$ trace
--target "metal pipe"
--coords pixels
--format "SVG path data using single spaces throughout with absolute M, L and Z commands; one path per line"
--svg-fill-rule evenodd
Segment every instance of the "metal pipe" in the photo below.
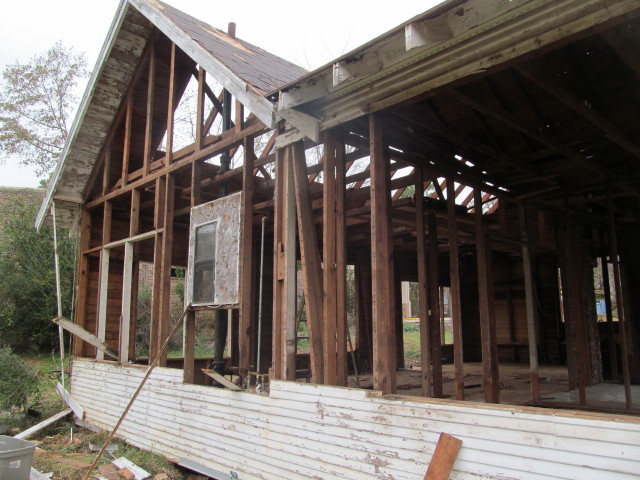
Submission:
M 261 342 L 262 318 L 263 294 L 263 283 L 264 261 L 264 249 L 266 216 L 262 217 L 261 240 L 260 266 L 259 285 L 258 314 L 257 349 L 256 372 L 260 374 L 260 364 Z
M 54 253 L 56 287 L 57 305 L 57 313 L 58 317 L 62 317 L 62 303 L 60 279 L 60 271 L 58 247 L 57 236 L 55 201 L 53 201 L 51 205 L 51 211 L 53 227 Z M 58 325 L 61 371 L 61 383 L 64 390 L 65 388 L 64 349 L 64 335 L 62 327 Z

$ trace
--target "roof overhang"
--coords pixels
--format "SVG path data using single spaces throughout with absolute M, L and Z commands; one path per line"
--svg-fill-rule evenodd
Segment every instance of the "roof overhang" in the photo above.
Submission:
M 433 8 L 359 48 L 283 87 L 277 93 L 279 115 L 285 118 L 296 118 L 292 111 L 302 112 L 318 120 L 322 131 L 369 113 L 381 110 L 419 96 L 442 86 L 484 73 L 516 58 L 521 58 L 606 25 L 640 10 L 640 3 L 623 0 L 513 0 L 508 2 L 501 0 L 452 0 Z M 295 122 L 289 122 L 287 136 L 293 141 L 306 136 L 304 123 L 298 128 Z

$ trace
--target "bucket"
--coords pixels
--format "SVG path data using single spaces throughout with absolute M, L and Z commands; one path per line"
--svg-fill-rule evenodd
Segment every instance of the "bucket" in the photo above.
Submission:
M 0 435 L 0 479 L 5 480 L 29 480 L 33 455 L 37 444 L 28 441 L 11 437 Z

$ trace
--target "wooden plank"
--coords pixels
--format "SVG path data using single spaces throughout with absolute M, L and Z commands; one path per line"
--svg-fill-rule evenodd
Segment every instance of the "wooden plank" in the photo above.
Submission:
M 423 396 L 431 397 L 433 394 L 432 386 L 430 337 L 429 320 L 429 309 L 428 305 L 429 297 L 429 292 L 427 272 L 427 249 L 425 231 L 424 184 L 424 177 L 422 169 L 418 168 L 416 172 L 415 194 L 416 216 L 416 247 L 418 278 L 418 293 L 420 324 L 421 377 L 422 393 Z
M 322 330 L 323 334 L 324 384 L 337 385 L 337 351 L 336 347 L 337 323 L 337 287 L 336 254 L 335 177 L 336 149 L 336 143 L 331 133 L 326 133 L 324 141 L 323 182 L 322 186 L 323 194 L 322 250 L 323 278 L 323 309 Z
M 58 382 L 55 387 L 58 393 L 62 398 L 67 405 L 80 420 L 84 420 L 85 413 L 83 408 L 71 394 Z
M 152 295 L 153 301 L 151 307 L 150 333 L 149 348 L 149 358 L 154 358 L 157 354 L 159 347 L 159 332 L 161 309 L 161 301 L 160 301 L 162 285 L 162 273 L 164 224 L 166 181 L 166 177 L 158 177 L 155 183 L 154 218 L 154 226 L 156 230 L 163 229 L 155 236 L 153 264 L 154 271 L 152 291 Z
M 214 380 L 225 387 L 233 391 L 242 391 L 242 389 L 230 381 L 225 378 L 224 376 L 219 374 L 213 370 L 207 369 L 201 369 L 201 371 Z
M 101 341 L 105 341 L 106 337 L 107 311 L 107 296 L 109 281 L 109 273 L 110 251 L 111 250 L 103 248 L 100 252 L 99 279 L 98 296 L 97 330 L 97 336 Z M 104 359 L 104 352 L 99 348 L 96 353 L 96 357 L 99 361 Z
M 369 115 L 369 133 L 371 164 L 371 188 L 370 192 L 371 210 L 371 244 L 372 288 L 373 306 L 372 311 L 373 333 L 373 377 L 374 389 L 387 393 L 394 393 L 396 389 L 395 360 L 394 350 L 395 342 L 394 315 L 394 300 L 392 248 L 390 217 L 391 213 L 389 183 L 389 163 L 384 151 L 382 119 L 376 115 Z
M 479 305 L 482 351 L 484 397 L 486 403 L 499 403 L 499 378 L 497 370 L 498 361 L 497 354 L 497 343 L 495 329 L 495 318 L 492 314 L 491 304 L 493 301 L 491 293 L 492 289 L 490 276 L 491 260 L 485 228 L 482 207 L 482 198 L 481 191 L 476 188 L 474 194 L 475 237 L 476 241 L 477 269 Z
M 68 408 L 37 424 L 24 431 L 17 434 L 12 438 L 21 439 L 26 439 L 32 436 L 41 430 L 45 428 L 70 414 L 73 411 L 69 408 Z
M 152 145 L 153 135 L 153 121 L 154 111 L 155 89 L 156 56 L 155 51 L 155 43 L 152 39 L 149 48 L 148 81 L 147 90 L 146 113 L 145 136 L 144 141 L 143 164 L 143 178 L 148 175 L 153 158 L 154 145 Z
M 253 162 L 255 157 L 254 150 L 254 142 L 252 137 L 246 137 L 244 144 L 244 158 L 242 184 L 241 217 L 241 245 L 240 249 L 242 253 L 240 257 L 240 290 L 239 295 L 240 301 L 239 348 L 239 366 L 241 374 L 245 374 L 250 371 L 252 347 L 251 343 L 251 331 L 253 312 L 252 282 L 257 270 L 253 264 L 253 201 L 254 189 Z
M 428 324 L 430 333 L 433 386 L 433 396 L 438 397 L 442 397 L 443 393 L 442 376 L 442 355 L 440 325 L 440 315 L 441 307 L 440 303 L 439 272 L 439 257 L 438 244 L 437 221 L 434 213 L 427 213 L 427 224 L 429 240 L 428 249 L 429 314 L 429 319 Z
M 612 379 L 617 379 L 619 375 L 617 357 L 617 350 L 615 334 L 615 327 L 613 321 L 613 316 L 611 294 L 610 276 L 607 256 L 605 248 L 606 243 L 606 239 L 605 229 L 599 230 L 599 236 L 601 252 L 600 258 L 601 262 L 601 273 L 603 281 L 604 298 L 605 302 L 607 325 L 606 335 L 609 352 L 609 364 Z
M 423 480 L 449 480 L 453 467 L 462 444 L 462 441 L 446 433 L 441 433 L 434 452 Z
M 140 233 L 140 189 L 133 189 L 131 193 L 130 224 L 129 237 L 134 237 Z
M 102 194 L 103 196 L 107 194 L 110 188 L 110 184 L 111 180 L 110 181 L 111 171 L 111 151 L 109 150 L 103 155 L 103 173 Z
M 316 233 L 310 199 L 304 147 L 302 142 L 297 142 L 287 147 L 287 161 L 293 164 L 298 224 L 298 228 L 304 292 L 307 308 L 307 324 L 309 332 L 310 359 L 313 383 L 324 383 L 324 368 L 322 330 L 322 321 L 324 307 L 322 297 L 323 293 L 322 284 L 322 271 Z
M 462 355 L 462 311 L 460 305 L 460 265 L 458 257 L 458 227 L 456 219 L 456 208 L 453 179 L 449 179 L 447 183 L 447 221 L 449 232 L 449 276 L 451 284 L 450 290 L 451 296 L 451 322 L 453 325 L 453 362 L 455 366 L 455 390 L 456 400 L 464 400 L 464 361 Z
M 341 386 L 347 386 L 348 378 L 347 344 L 348 336 L 347 305 L 347 238 L 345 198 L 346 171 L 345 158 L 345 145 L 343 137 L 338 137 L 336 141 L 336 180 L 335 184 L 336 192 L 335 202 L 336 218 L 336 312 L 337 323 L 336 327 L 337 359 L 337 384 Z
M 119 240 L 105 244 L 103 248 L 110 249 L 124 246 L 127 242 L 135 243 L 143 241 L 154 237 L 158 234 L 163 232 L 163 229 L 157 229 L 142 233 L 129 237 Z M 86 253 L 90 252 L 92 250 L 88 250 Z
M 74 335 L 89 343 L 101 351 L 116 359 L 118 358 L 118 353 L 112 350 L 105 342 L 83 328 L 67 319 L 63 317 L 55 317 L 52 322 L 62 327 Z
M 537 326 L 538 322 L 537 315 L 537 310 L 534 304 L 535 298 L 535 287 L 527 226 L 526 207 L 520 203 L 519 207 L 519 215 L 522 246 L 523 271 L 525 287 L 525 296 L 528 340 L 529 352 L 531 401 L 540 401 L 538 370 L 538 343 Z

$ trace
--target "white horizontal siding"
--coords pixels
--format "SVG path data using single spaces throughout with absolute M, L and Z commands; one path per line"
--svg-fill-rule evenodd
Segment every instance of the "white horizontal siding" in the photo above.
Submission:
M 440 433 L 445 432 L 460 438 L 463 444 L 454 467 L 453 479 L 487 478 L 540 480 L 549 478 L 595 480 L 606 479 L 619 480 L 637 478 L 640 471 L 640 421 L 631 417 L 619 417 L 527 408 L 459 403 L 397 396 L 383 397 L 367 391 L 289 382 L 271 382 L 271 394 L 267 396 L 194 385 L 182 384 L 182 370 L 156 368 L 117 434 L 134 445 L 160 453 L 175 461 L 184 458 L 224 473 L 235 471 L 241 480 L 314 478 L 321 479 L 357 479 L 422 480 Z M 86 411 L 88 421 L 104 428 L 112 428 L 146 372 L 143 368 L 80 360 L 73 363 L 72 393 Z

